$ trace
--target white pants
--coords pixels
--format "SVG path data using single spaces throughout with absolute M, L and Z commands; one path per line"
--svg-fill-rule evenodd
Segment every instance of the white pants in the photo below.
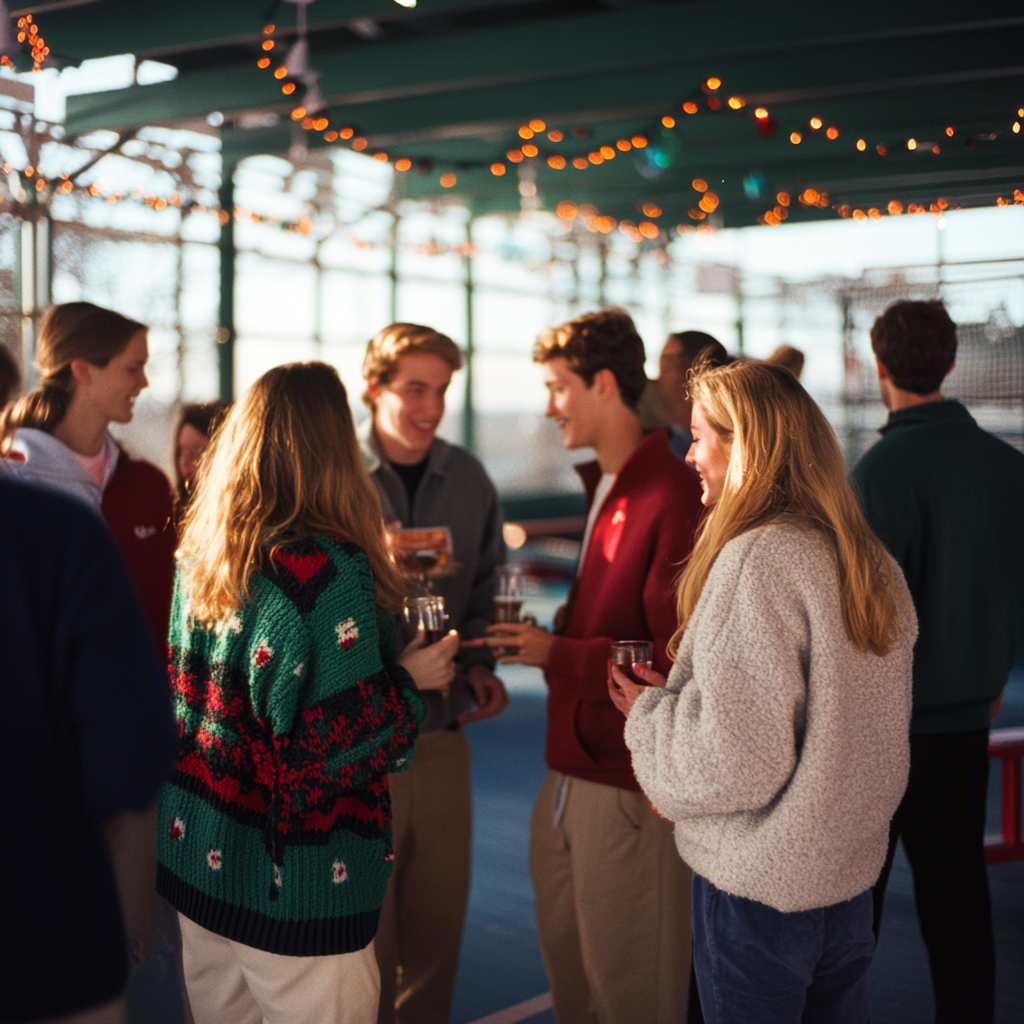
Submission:
M 195 1024 L 376 1024 L 380 981 L 373 943 L 361 951 L 330 956 L 287 956 L 265 952 L 214 934 L 179 913 L 183 945 L 184 976 Z

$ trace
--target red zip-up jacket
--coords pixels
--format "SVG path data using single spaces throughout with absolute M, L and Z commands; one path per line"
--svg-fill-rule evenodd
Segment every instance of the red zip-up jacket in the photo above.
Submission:
M 654 645 L 654 669 L 666 675 L 671 665 L 665 646 L 677 627 L 675 580 L 693 544 L 695 530 L 703 511 L 699 476 L 671 453 L 666 429 L 648 434 L 621 469 L 595 523 L 584 564 L 570 592 L 563 627 L 553 645 L 544 673 L 549 688 L 546 762 L 553 771 L 592 782 L 633 790 L 640 790 L 632 770 L 630 753 L 624 741 L 625 718 L 607 696 L 607 666 L 612 640 L 652 640 Z M 588 511 L 601 473 L 597 461 L 576 467 L 586 487 Z
M 166 476 L 152 463 L 131 458 L 121 449 L 115 470 L 102 494 L 101 507 L 102 513 L 123 554 L 147 619 L 161 655 L 167 651 L 169 621 L 174 582 L 177 541 L 172 490 Z

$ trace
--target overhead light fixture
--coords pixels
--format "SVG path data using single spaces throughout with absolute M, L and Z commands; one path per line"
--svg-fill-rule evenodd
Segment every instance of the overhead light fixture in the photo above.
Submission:
M 314 79 L 307 89 L 303 101 L 303 103 L 308 113 L 312 114 L 322 112 L 327 106 L 318 86 Z
M 406 8 L 412 8 L 416 7 L 417 0 L 395 0 L 395 2 L 402 6 Z
M 378 39 L 384 34 L 383 28 L 371 17 L 359 17 L 349 21 L 348 26 L 353 33 L 364 40 L 371 41 Z
M 301 78 L 310 71 L 309 60 L 309 49 L 308 40 L 304 37 L 300 37 L 290 49 L 285 62 L 285 66 L 287 75 L 294 78 Z

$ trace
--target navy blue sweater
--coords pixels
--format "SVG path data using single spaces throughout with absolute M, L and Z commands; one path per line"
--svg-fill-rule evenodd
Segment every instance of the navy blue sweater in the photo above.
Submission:
M 991 704 L 1005 686 L 1011 667 L 1024 652 L 1024 455 L 980 428 L 964 407 L 954 400 L 922 404 L 891 414 L 880 441 L 863 456 L 854 471 L 869 522 L 903 569 L 919 618 L 919 634 L 914 653 L 912 734 L 957 732 L 986 728 Z
M 141 812 L 151 806 L 173 761 L 175 738 L 167 681 L 124 563 L 105 524 L 80 501 L 29 485 L 0 480 L 0 708 L 0 806 L 2 865 L 5 892 L 0 920 L 0 957 L 4 979 L 0 992 L 0 1021 L 30 1020 L 80 1011 L 115 998 L 127 983 L 127 954 L 117 892 L 102 830 L 104 823 L 126 811 Z

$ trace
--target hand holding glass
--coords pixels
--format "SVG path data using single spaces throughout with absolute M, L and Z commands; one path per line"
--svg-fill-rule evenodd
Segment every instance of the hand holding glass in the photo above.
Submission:
M 522 567 L 517 565 L 499 566 L 498 575 L 498 591 L 494 598 L 494 624 L 513 622 L 519 622 L 525 594 L 525 579 Z M 491 648 L 496 658 L 516 655 L 519 650 L 518 646 L 503 646 Z
M 408 597 L 405 602 L 405 619 L 416 632 L 424 631 L 424 646 L 428 646 L 440 640 L 446 633 L 444 605 L 443 596 Z
M 634 671 L 634 667 L 638 666 L 650 670 L 653 666 L 653 643 L 649 641 L 617 641 L 612 643 L 610 663 L 634 683 L 640 686 L 650 686 L 649 682 Z

